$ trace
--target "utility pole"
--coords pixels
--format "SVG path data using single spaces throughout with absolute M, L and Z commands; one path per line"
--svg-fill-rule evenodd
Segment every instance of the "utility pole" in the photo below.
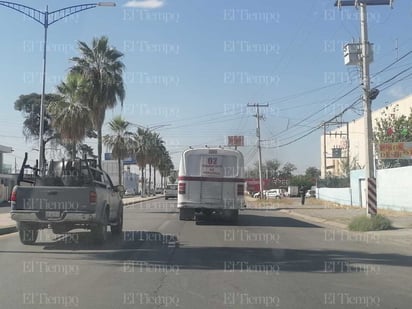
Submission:
M 263 120 L 263 116 L 260 116 L 259 109 L 259 107 L 268 107 L 268 104 L 249 104 L 246 106 L 251 107 L 256 107 L 256 114 L 253 116 L 257 118 L 257 125 L 256 134 L 257 138 L 258 158 L 259 179 L 259 189 L 260 194 L 259 198 L 262 199 L 263 195 L 263 191 L 262 172 L 262 163 L 261 150 L 261 146 L 260 141 L 261 143 L 260 134 L 260 121 L 261 117 Z
M 367 215 L 377 215 L 377 204 L 376 183 L 374 162 L 373 149 L 373 134 L 372 127 L 371 104 L 372 100 L 376 98 L 379 92 L 377 89 L 370 89 L 370 84 L 369 65 L 371 61 L 371 45 L 368 40 L 367 17 L 367 5 L 392 5 L 392 0 L 338 0 L 334 5 L 339 7 L 344 6 L 351 6 L 360 7 L 361 35 L 360 49 L 360 61 L 362 77 L 363 99 L 364 108 L 365 144 L 365 175 L 367 186 Z M 347 53 L 348 58 L 358 49 L 355 44 L 347 44 L 350 45 Z M 354 64 L 349 58 L 347 64 Z M 352 45 L 355 49 L 351 48 Z

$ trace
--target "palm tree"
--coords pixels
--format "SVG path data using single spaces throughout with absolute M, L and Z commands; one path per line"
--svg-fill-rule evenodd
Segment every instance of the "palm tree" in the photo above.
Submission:
M 88 130 L 92 125 L 90 116 L 90 108 L 86 105 L 88 84 L 86 79 L 78 73 L 71 73 L 67 76 L 66 81 L 57 86 L 58 94 L 60 95 L 60 99 L 51 102 L 48 107 L 48 112 L 52 117 L 52 125 L 59 134 L 63 142 L 69 144 L 68 148 L 71 158 L 75 160 L 76 154 L 76 147 L 85 137 Z
M 76 72 L 81 74 L 89 81 L 90 85 L 89 91 L 90 95 L 88 105 L 91 111 L 91 116 L 94 128 L 97 132 L 98 142 L 98 164 L 101 168 L 102 150 L 102 127 L 104 122 L 106 109 L 116 107 L 118 100 L 123 105 L 125 94 L 124 82 L 122 77 L 125 66 L 119 59 L 124 55 L 115 48 L 109 46 L 107 36 L 93 39 L 90 47 L 84 42 L 79 42 L 78 44 L 81 56 L 70 58 L 75 63 L 70 72 Z
M 153 169 L 153 179 L 154 189 L 156 186 L 156 168 L 158 168 L 160 163 L 161 158 L 163 157 L 166 151 L 166 146 L 165 148 L 164 142 L 158 133 L 153 132 L 152 136 L 155 143 L 153 148 L 151 151 L 150 164 L 152 165 Z
M 118 170 L 119 184 L 122 184 L 122 171 L 121 160 L 125 158 L 130 152 L 130 147 L 132 143 L 132 133 L 127 130 L 130 123 L 122 118 L 121 116 L 115 116 L 109 124 L 108 124 L 112 134 L 108 134 L 103 137 L 103 143 L 111 149 L 113 158 L 118 160 Z
M 151 192 L 151 187 L 150 189 L 151 184 L 152 174 L 152 167 L 154 170 L 153 174 L 154 176 L 154 184 L 155 182 L 155 166 L 157 162 L 158 154 L 162 146 L 163 147 L 164 147 L 164 143 L 162 139 L 160 138 L 159 134 L 155 132 L 149 131 L 147 135 L 148 143 L 149 146 L 148 153 L 149 177 L 149 192 Z
M 149 162 L 150 145 L 149 141 L 149 137 L 150 131 L 147 129 L 138 128 L 136 133 L 133 134 L 132 153 L 136 160 L 141 170 L 142 196 L 144 195 L 145 189 L 145 172 L 146 166 Z
M 161 158 L 160 159 L 158 166 L 159 171 L 162 178 L 162 187 L 166 186 L 165 185 L 165 178 L 170 175 L 172 171 L 174 168 L 174 166 L 168 151 L 166 149 L 165 151 Z

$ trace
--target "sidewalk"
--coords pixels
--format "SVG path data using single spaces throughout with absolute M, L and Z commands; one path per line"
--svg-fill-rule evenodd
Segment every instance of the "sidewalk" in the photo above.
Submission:
M 17 231 L 16 226 L 16 222 L 10 218 L 10 214 L 8 213 L 0 213 L 0 235 L 2 235 L 12 233 Z M 123 202 L 124 206 L 142 202 L 144 201 L 161 198 L 165 197 L 162 195 L 157 195 L 155 196 L 143 197 L 143 198 L 139 196 L 123 198 Z M 5 204 L 6 204 L 10 206 L 10 203 L 6 202 L 2 202 L 0 206 L 4 208 Z
M 287 198 L 280 200 L 266 200 L 258 201 L 256 198 L 246 197 L 247 209 L 258 209 L 277 210 L 305 220 L 333 227 L 342 230 L 348 233 L 360 233 L 358 232 L 349 232 L 347 226 L 354 217 L 360 216 L 366 214 L 366 208 L 343 206 L 311 198 L 305 199 L 305 205 L 301 205 L 301 198 Z M 392 222 L 393 230 L 364 232 L 367 234 L 372 234 L 380 239 L 384 239 L 404 245 L 412 245 L 412 212 L 405 212 L 382 209 L 378 209 L 378 213 L 386 216 Z

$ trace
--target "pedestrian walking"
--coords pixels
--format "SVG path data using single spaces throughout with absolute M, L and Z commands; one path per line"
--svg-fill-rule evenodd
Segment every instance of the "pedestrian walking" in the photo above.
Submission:
M 301 205 L 304 205 L 305 202 L 306 190 L 304 186 L 301 186 L 300 190 L 301 198 Z

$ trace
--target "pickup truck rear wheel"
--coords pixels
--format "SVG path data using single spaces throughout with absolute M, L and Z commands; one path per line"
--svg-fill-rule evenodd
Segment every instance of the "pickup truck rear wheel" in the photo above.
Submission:
M 117 224 L 115 225 L 111 225 L 111 231 L 112 235 L 118 235 L 122 233 L 123 229 L 123 205 L 121 205 L 120 209 L 119 207 L 119 212 Z
M 102 223 L 98 223 L 94 226 L 92 227 L 91 232 L 95 243 L 100 244 L 104 243 L 107 238 L 107 216 L 105 213 L 102 221 L 104 221 Z
M 38 229 L 35 229 L 25 224 L 21 223 L 18 224 L 19 235 L 20 241 L 25 245 L 31 245 L 35 243 L 37 239 L 38 235 Z

